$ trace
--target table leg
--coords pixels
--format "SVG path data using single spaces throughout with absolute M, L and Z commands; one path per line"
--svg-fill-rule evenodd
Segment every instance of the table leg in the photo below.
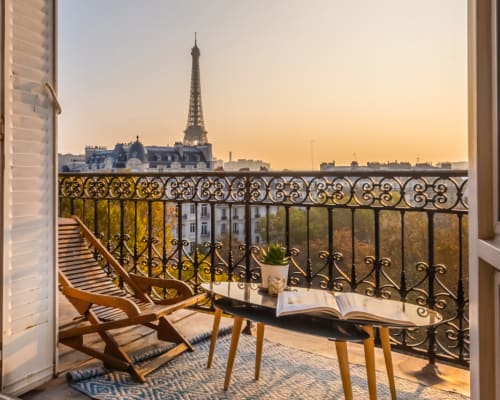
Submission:
M 215 309 L 214 317 L 212 333 L 208 358 L 207 364 L 207 368 L 210 368 L 213 360 L 213 358 L 216 342 L 218 335 L 220 322 L 222 314 L 222 310 L 218 308 Z
M 363 326 L 363 330 L 369 334 L 369 338 L 365 339 L 363 343 L 364 343 L 365 361 L 366 366 L 367 376 L 369 395 L 369 400 L 376 400 L 377 398 L 376 376 L 375 371 L 374 343 L 374 330 L 373 326 Z
M 387 373 L 390 388 L 391 396 L 392 400 L 396 400 L 396 392 L 394 374 L 393 366 L 392 361 L 391 348 L 389 334 L 389 329 L 386 327 L 380 327 L 379 330 L 380 338 L 383 350 Z
M 345 400 L 353 400 L 352 388 L 350 375 L 348 358 L 347 343 L 344 341 L 335 341 L 335 343 L 338 360 L 340 372 L 344 393 Z
M 243 319 L 242 317 L 234 316 L 234 320 L 231 341 L 226 371 L 224 385 L 224 390 L 227 390 L 229 386 L 233 366 L 241 330 Z
M 257 323 L 257 330 L 256 351 L 255 372 L 255 380 L 258 380 L 260 375 L 260 368 L 261 364 L 262 352 L 264 336 L 264 329 L 265 325 L 262 323 Z

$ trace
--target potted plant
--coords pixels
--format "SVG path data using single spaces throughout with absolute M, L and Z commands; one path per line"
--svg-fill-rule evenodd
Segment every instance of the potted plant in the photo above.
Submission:
M 270 279 L 279 278 L 286 285 L 288 279 L 289 263 L 290 258 L 286 254 L 285 250 L 279 243 L 270 243 L 269 245 L 261 249 L 262 256 L 260 261 L 262 285 L 262 288 L 268 288 Z

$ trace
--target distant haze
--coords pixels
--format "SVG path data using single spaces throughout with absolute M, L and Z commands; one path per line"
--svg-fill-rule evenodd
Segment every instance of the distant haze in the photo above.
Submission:
M 437 162 L 466 160 L 467 154 L 467 0 L 461 0 L 146 0 L 65 0 L 59 2 L 59 93 L 63 111 L 59 119 L 59 152 L 83 153 L 86 144 L 113 147 L 115 143 L 133 141 L 137 134 L 145 145 L 169 145 L 182 140 L 188 113 L 191 60 L 190 52 L 196 30 L 201 53 L 200 64 L 204 120 L 216 158 L 228 160 L 230 150 L 234 158 L 260 159 L 271 163 L 272 169 L 318 169 L 320 162 L 381 161 Z

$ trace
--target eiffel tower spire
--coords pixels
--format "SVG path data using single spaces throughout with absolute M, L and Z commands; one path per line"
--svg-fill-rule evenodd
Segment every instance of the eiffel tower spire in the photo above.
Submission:
M 199 61 L 200 53 L 197 43 L 196 32 L 195 35 L 195 41 L 194 46 L 191 50 L 192 62 L 191 80 L 190 97 L 188 119 L 184 137 L 184 144 L 186 145 L 207 144 L 207 132 L 204 126 L 201 96 L 200 73 Z

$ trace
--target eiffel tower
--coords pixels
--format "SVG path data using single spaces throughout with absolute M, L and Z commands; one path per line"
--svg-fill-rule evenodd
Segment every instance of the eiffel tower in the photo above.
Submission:
M 201 96 L 200 73 L 199 61 L 200 51 L 197 45 L 196 34 L 195 32 L 195 41 L 194 46 L 191 50 L 192 61 L 191 82 L 190 94 L 189 111 L 187 124 L 187 128 L 184 132 L 184 145 L 192 146 L 208 143 L 207 138 L 207 131 L 205 130 L 203 117 Z

